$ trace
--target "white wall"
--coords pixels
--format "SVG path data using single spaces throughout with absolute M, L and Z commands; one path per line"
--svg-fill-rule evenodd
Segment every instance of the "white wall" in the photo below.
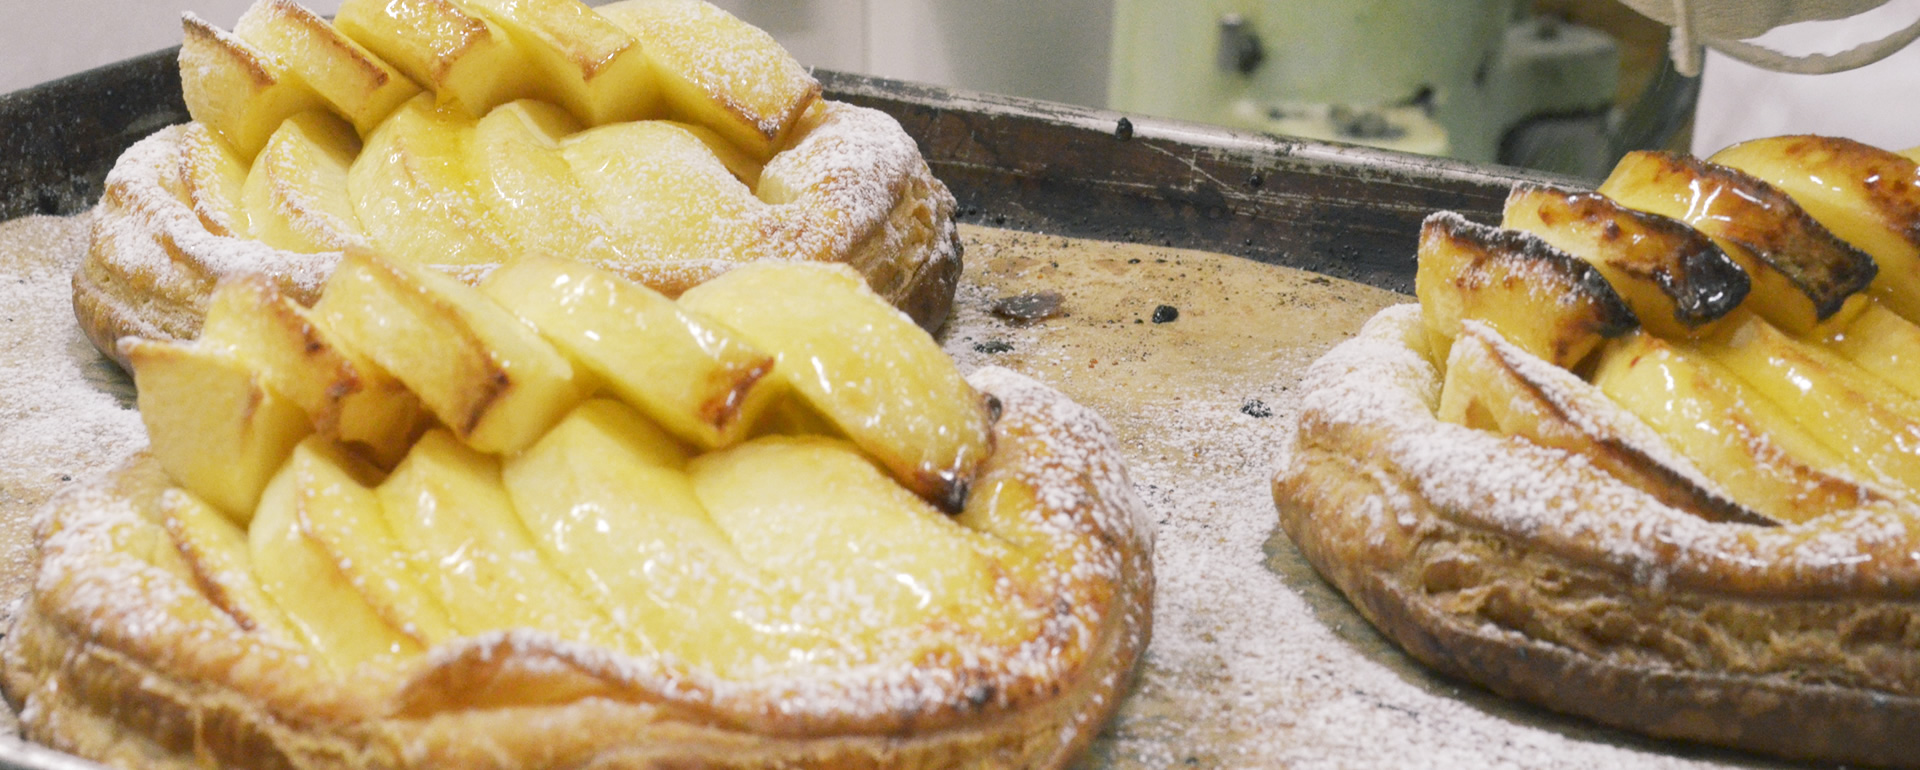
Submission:
M 1103 104 L 1112 0 L 716 0 L 716 4 L 769 31 L 809 66 L 1092 105 Z M 0 25 L 0 94 L 179 43 L 179 13 L 188 9 L 225 29 L 230 27 L 252 0 L 4 0 L 6 23 Z M 310 8 L 330 15 L 340 0 L 303 0 Z
M 222 28 L 230 28 L 252 0 L 5 0 L 0 6 L 5 21 L 0 23 L 0 94 L 177 44 L 181 37 L 180 17 L 183 10 L 190 10 Z M 310 8 L 329 15 L 337 8 L 340 0 L 303 0 Z

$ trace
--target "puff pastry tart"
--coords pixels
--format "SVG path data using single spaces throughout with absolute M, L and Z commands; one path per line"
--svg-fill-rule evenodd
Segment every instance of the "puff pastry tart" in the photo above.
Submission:
M 844 265 L 769 263 L 745 266 L 672 299 L 592 265 L 553 259 L 519 260 L 472 287 L 434 271 L 350 251 L 311 310 L 257 278 L 223 282 L 196 342 L 126 342 L 153 446 L 110 475 L 61 495 L 38 523 L 38 580 L 3 648 L 4 688 L 31 740 L 127 767 L 1061 767 L 1085 748 L 1124 695 L 1151 629 L 1151 529 L 1103 420 L 1050 389 L 1003 369 L 985 369 L 964 380 L 930 337 Z M 355 427 L 355 411 L 384 413 L 392 434 Z
M 911 138 L 884 113 L 821 99 L 818 83 L 767 35 L 701 0 L 628 0 L 594 9 L 570 0 L 348 0 L 332 23 L 287 0 L 259 0 L 229 33 L 188 13 L 180 59 L 184 97 L 194 122 L 161 130 L 125 152 L 107 179 L 86 259 L 74 278 L 74 305 L 82 327 L 111 356 L 118 338 L 190 339 L 197 334 L 213 287 L 220 279 L 249 272 L 270 276 L 281 291 L 310 304 L 344 248 L 366 248 L 433 266 L 472 282 L 496 267 L 528 255 L 552 255 L 592 262 L 672 295 L 737 265 L 758 260 L 838 261 L 858 268 L 881 294 L 931 329 L 944 320 L 960 270 L 953 197 L 930 173 Z
M 1844 140 L 1800 136 L 1757 140 L 1703 160 L 1660 154 L 1631 154 L 1595 194 L 1522 186 L 1509 197 L 1503 230 L 1444 214 L 1429 218 L 1422 232 L 1416 288 L 1421 304 L 1388 309 L 1310 368 L 1295 443 L 1273 484 L 1282 526 L 1306 556 L 1373 623 L 1419 661 L 1513 697 L 1632 730 L 1803 758 L 1911 767 L 1920 755 L 1920 394 L 1910 369 L 1919 356 L 1919 179 L 1913 159 Z

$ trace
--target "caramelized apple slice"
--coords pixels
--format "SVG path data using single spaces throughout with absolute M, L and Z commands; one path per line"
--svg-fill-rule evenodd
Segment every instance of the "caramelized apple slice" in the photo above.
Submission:
M 326 108 L 320 97 L 302 81 L 291 75 L 277 59 L 190 13 L 183 15 L 184 36 L 179 56 L 183 98 L 193 119 L 212 129 L 228 142 L 242 159 L 250 160 L 286 117 L 305 111 Z
M 476 119 L 495 106 L 516 99 L 539 95 L 538 71 L 498 24 L 470 12 L 457 0 L 342 0 L 334 24 L 340 31 L 433 92 L 440 104 L 451 105 Z
M 497 269 L 481 286 L 481 290 L 529 323 L 564 352 L 600 377 L 611 391 L 686 442 L 705 449 L 729 445 L 743 437 L 777 389 L 766 376 L 774 368 L 774 359 L 728 328 L 685 309 L 659 293 L 595 267 L 563 260 L 536 258 Z
M 248 549 L 247 532 L 222 513 L 180 488 L 169 488 L 161 494 L 159 501 L 161 520 L 200 587 L 214 604 L 231 616 L 241 628 L 296 645 L 304 644 L 304 640 L 293 627 L 284 613 L 266 593 L 254 576 Z
M 204 124 L 193 122 L 183 127 L 180 136 L 181 179 L 186 200 L 208 231 L 216 235 L 247 238 L 251 230 L 243 200 L 243 192 L 248 173 L 248 165 L 222 139 Z
M 466 147 L 471 140 L 472 123 L 454 112 L 433 108 L 431 96 L 423 94 L 398 108 L 371 136 L 348 172 L 348 190 L 354 202 L 356 215 L 372 244 L 383 253 L 427 265 L 504 264 L 514 252 L 499 227 L 476 198 Z
M 815 436 L 760 438 L 727 450 L 702 455 L 689 464 L 694 490 L 743 557 L 767 575 L 782 576 L 800 604 L 851 639 L 870 646 L 890 629 L 962 626 L 980 631 L 996 642 L 1014 642 L 1025 629 L 1014 606 L 995 589 L 1000 567 L 984 554 L 991 549 L 980 534 L 963 528 L 897 484 L 848 442 Z
M 702 0 L 627 0 L 599 7 L 598 12 L 635 37 L 652 63 L 667 107 L 675 119 L 712 128 L 760 162 L 766 161 L 821 91 L 818 82 L 769 35 Z
M 428 416 L 417 398 L 381 367 L 340 343 L 336 335 L 294 300 L 279 293 L 264 276 L 244 275 L 220 283 L 211 298 L 198 345 L 223 349 L 233 354 L 273 392 L 283 394 L 309 415 L 316 432 L 362 449 L 376 463 L 387 468 L 400 459 Z
M 543 76 L 542 81 L 551 97 L 588 125 L 630 121 L 655 114 L 657 98 L 652 66 L 635 38 L 576 0 L 463 0 L 465 5 L 504 29 Z
M 1736 330 L 1724 343 L 1704 345 L 1702 349 L 1707 356 L 1786 409 L 1805 430 L 1839 454 L 1856 473 L 1912 495 L 1920 489 L 1920 403 L 1852 365 L 1828 350 L 1794 340 L 1764 321 L 1751 319 Z
M 1781 522 L 1803 522 L 1831 512 L 1854 508 L 1888 498 L 1848 476 L 1843 458 L 1803 430 L 1783 407 L 1748 386 L 1736 375 L 1699 353 L 1641 332 L 1611 345 L 1601 354 L 1593 381 L 1609 398 L 1653 427 L 1679 452 L 1741 504 Z
M 284 64 L 286 68 L 308 86 L 338 114 L 346 118 L 362 136 L 370 133 L 388 114 L 420 91 L 420 87 L 392 66 L 334 28 L 326 20 L 292 0 L 256 0 L 239 19 L 234 28 L 234 35 Z
M 887 470 L 903 485 L 949 512 L 960 509 L 976 468 L 989 453 L 987 402 L 962 379 L 956 367 L 927 333 L 869 289 L 860 275 L 844 265 L 811 263 L 758 263 L 740 267 L 683 294 L 681 306 L 721 321 L 779 359 L 774 372 Z
M 294 115 L 281 124 L 256 158 L 242 190 L 254 238 L 276 248 L 305 253 L 332 251 L 367 244 L 348 192 L 347 173 L 361 146 L 351 127 L 329 113 L 315 111 Z
M 140 414 L 147 429 L 153 455 L 176 482 L 244 525 L 249 519 L 265 486 L 298 442 L 312 430 L 306 414 L 297 405 L 267 388 L 260 377 L 233 354 L 213 347 L 127 338 L 121 342 L 121 352 L 132 365 Z
M 1554 246 L 1593 265 L 1647 329 L 1660 336 L 1673 338 L 1705 336 L 1718 326 L 1714 322 L 1742 303 L 1750 288 L 1747 274 L 1707 237 L 1676 220 L 1623 207 L 1598 194 L 1565 191 L 1526 184 L 1516 185 L 1506 201 L 1503 227 L 1533 233 Z
M 1879 267 L 1869 292 L 1910 321 L 1920 321 L 1920 167 L 1914 160 L 1848 139 L 1813 136 L 1784 136 L 1748 141 L 1719 151 L 1710 160 L 1744 171 L 1782 190 L 1832 233 L 1871 255 Z
M 1807 333 L 1818 323 L 1839 311 L 1847 297 L 1868 287 L 1877 268 L 1869 256 L 1833 236 L 1787 196 L 1766 183 L 1736 170 L 1683 155 L 1636 151 L 1624 157 L 1598 191 L 1623 205 L 1677 219 L 1709 236 L 1750 275 L 1752 283 L 1746 306 L 1780 327 L 1796 333 Z
M 1451 342 L 1466 318 L 1481 321 L 1528 352 L 1565 369 L 1575 366 L 1607 337 L 1617 337 L 1637 326 L 1632 314 L 1595 267 L 1566 254 L 1533 235 L 1474 224 L 1449 211 L 1428 216 L 1422 227 L 1415 284 L 1436 363 L 1446 363 Z
M 306 534 L 301 524 L 302 508 L 326 491 L 325 484 L 343 482 L 359 485 L 322 441 L 307 441 L 296 447 L 289 460 L 268 485 L 249 531 L 249 552 L 256 577 L 273 601 L 282 608 L 305 642 L 335 671 L 348 674 L 362 665 L 420 653 L 420 645 L 387 622 L 368 602 L 325 551 Z
M 562 108 L 536 100 L 519 100 L 498 106 L 477 124 L 468 147 L 479 199 L 500 223 L 517 253 L 527 255 L 545 254 L 580 260 L 617 262 L 620 258 L 609 223 L 595 208 L 581 203 L 589 198 L 559 150 L 559 141 L 580 130 L 580 124 Z
M 433 414 L 471 446 L 486 452 L 511 453 L 527 446 L 585 396 L 586 388 L 565 358 L 531 328 L 473 288 L 431 270 L 382 260 L 365 252 L 349 251 L 330 279 L 314 311 L 339 338 L 403 382 Z
M 428 432 L 377 490 L 387 522 L 422 585 L 442 603 L 453 626 L 466 635 L 513 628 L 539 628 L 569 639 L 616 649 L 626 647 L 628 641 L 543 558 L 513 508 L 502 485 L 498 460 L 470 449 L 442 429 Z
M 692 662 L 731 671 L 756 657 L 784 659 L 784 651 L 757 647 L 775 635 L 760 635 L 734 611 L 714 611 L 719 608 L 762 608 L 769 605 L 751 568 L 740 561 L 726 535 L 709 519 L 683 470 L 688 451 L 659 428 L 616 400 L 598 399 L 584 403 L 531 448 L 506 462 L 503 478 L 514 507 L 546 557 L 619 624 L 633 632 L 644 651 L 670 653 Z
M 1731 496 L 1706 479 L 1691 463 L 1669 450 L 1659 434 L 1641 422 L 1620 414 L 1600 391 L 1565 370 L 1528 355 L 1480 322 L 1467 320 L 1453 344 L 1447 367 L 1437 416 L 1444 421 L 1519 438 L 1584 457 L 1595 466 L 1667 504 L 1710 520 L 1765 523 L 1770 520 L 1731 501 Z

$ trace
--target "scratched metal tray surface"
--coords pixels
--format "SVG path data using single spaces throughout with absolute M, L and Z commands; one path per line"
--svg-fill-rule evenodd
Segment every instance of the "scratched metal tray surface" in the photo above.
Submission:
M 959 200 L 962 222 L 1020 231 L 1213 252 L 1320 273 L 1407 293 L 1413 277 L 1412 249 L 1420 221 L 1435 209 L 1451 209 L 1483 221 L 1496 221 L 1510 185 L 1518 180 L 1579 185 L 1577 180 L 1354 147 L 1308 142 L 1139 116 L 820 71 L 829 97 L 887 111 L 900 121 Z M 74 214 L 93 206 L 110 165 L 127 146 L 161 126 L 186 121 L 173 50 L 154 53 L 0 97 L 0 221 L 32 214 Z M 71 770 L 98 766 L 35 746 L 0 739 L 0 768 Z

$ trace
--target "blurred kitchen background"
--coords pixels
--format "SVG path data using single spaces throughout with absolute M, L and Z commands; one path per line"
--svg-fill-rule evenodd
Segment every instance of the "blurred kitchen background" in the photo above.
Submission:
M 1678 76 L 1666 57 L 1668 29 L 1612 0 L 714 0 L 717 4 L 767 30 L 808 66 L 1230 126 L 1246 130 L 1353 143 L 1589 176 L 1602 175 L 1623 151 L 1644 148 L 1688 149 L 1701 80 Z M 0 31 L 0 93 L 178 43 L 181 7 L 228 28 L 252 0 L 68 0 L 54 4 L 10 0 L 14 11 Z M 1715 97 L 1711 81 L 1742 66 L 1715 55 L 1707 61 L 1708 96 L 1715 108 L 1701 127 L 1715 144 L 1694 150 L 1710 152 L 1737 137 L 1754 83 Z M 1920 13 L 1920 0 L 1892 0 L 1873 24 L 1902 25 Z M 1850 74 L 1869 83 L 1887 82 L 1885 62 Z M 1898 56 L 1907 72 L 1920 72 L 1917 49 Z M 312 0 L 314 10 L 331 14 L 339 0 Z M 1800 75 L 1816 93 L 1832 82 Z

